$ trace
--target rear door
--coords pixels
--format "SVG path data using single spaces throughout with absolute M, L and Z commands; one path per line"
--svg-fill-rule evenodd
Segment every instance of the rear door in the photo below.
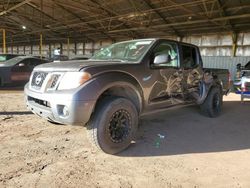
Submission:
M 199 54 L 199 49 L 196 47 L 192 45 L 184 44 L 180 44 L 181 54 L 181 70 L 183 74 L 183 83 L 182 81 L 183 88 L 183 92 L 185 96 L 185 100 L 188 101 L 192 101 L 198 97 L 199 95 L 199 86 L 203 76 L 202 63 L 201 58 Z

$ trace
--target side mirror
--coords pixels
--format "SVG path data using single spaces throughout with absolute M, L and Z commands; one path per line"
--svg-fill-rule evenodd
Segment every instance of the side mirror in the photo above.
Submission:
M 161 64 L 165 64 L 170 63 L 171 59 L 170 55 L 162 54 L 160 55 L 156 55 L 154 59 L 154 62 L 153 63 L 157 65 Z
M 24 67 L 26 65 L 23 63 L 19 63 L 18 66 L 20 67 Z

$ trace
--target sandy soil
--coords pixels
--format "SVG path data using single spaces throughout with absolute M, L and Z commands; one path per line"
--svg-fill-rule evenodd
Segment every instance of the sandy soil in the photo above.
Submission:
M 22 91 L 16 92 L 0 92 L 0 187 L 104 187 L 121 188 L 142 187 L 167 187 L 171 188 L 194 187 L 250 187 L 250 103 L 240 104 L 238 96 L 232 94 L 225 98 L 223 113 L 219 118 L 211 119 L 200 115 L 198 107 L 189 107 L 171 110 L 146 117 L 141 119 L 136 143 L 117 156 L 112 156 L 94 150 L 86 138 L 85 128 L 79 127 L 53 125 L 27 111 L 24 104 Z M 160 146 L 156 146 L 156 140 L 160 141 Z M 159 140 L 158 133 L 164 136 Z

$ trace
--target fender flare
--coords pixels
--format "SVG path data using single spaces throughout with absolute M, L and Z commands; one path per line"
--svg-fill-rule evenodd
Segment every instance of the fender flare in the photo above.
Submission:
M 86 98 L 87 95 L 89 100 L 95 101 L 93 109 L 93 112 L 97 103 L 97 102 L 103 94 L 104 92 L 113 87 L 122 87 L 131 89 L 131 91 L 135 92 L 136 95 L 139 101 L 139 111 L 140 113 L 143 107 L 143 102 L 144 100 L 142 88 L 137 80 L 129 74 L 121 72 L 104 72 L 106 73 L 99 74 L 95 76 L 87 83 L 82 86 L 79 90 L 80 90 L 77 96 L 76 95 L 76 100 L 81 100 L 81 98 Z
M 98 76 L 97 80 L 101 88 L 98 92 L 97 99 L 99 99 L 102 94 L 109 89 L 110 89 L 114 87 L 121 87 L 130 88 L 136 95 L 139 101 L 139 111 L 141 111 L 143 107 L 143 93 L 142 88 L 139 83 L 135 78 L 128 74 L 120 72 L 109 72 L 111 73 L 107 73 L 99 75 Z M 114 82 L 114 78 L 118 78 L 115 80 Z

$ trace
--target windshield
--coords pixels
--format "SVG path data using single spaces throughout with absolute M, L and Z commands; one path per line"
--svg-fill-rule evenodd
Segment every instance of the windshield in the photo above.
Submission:
M 11 54 L 0 54 L 0 62 L 3 62 L 18 56 L 19 55 Z
M 0 60 L 0 66 L 12 66 L 16 64 L 23 59 L 19 57 L 15 57 L 15 58 L 10 59 L 6 61 L 2 61 L 2 63 Z
M 153 41 L 154 40 L 131 40 L 133 41 L 129 41 L 118 43 L 113 44 L 107 47 L 103 48 L 94 55 L 91 59 L 98 60 L 105 60 L 122 61 L 120 62 L 127 61 L 133 61 L 135 62 L 142 58 L 150 46 Z
M 250 71 L 250 61 L 245 65 L 245 69 L 249 69 Z
M 0 62 L 3 62 L 7 60 L 7 55 L 0 55 Z

